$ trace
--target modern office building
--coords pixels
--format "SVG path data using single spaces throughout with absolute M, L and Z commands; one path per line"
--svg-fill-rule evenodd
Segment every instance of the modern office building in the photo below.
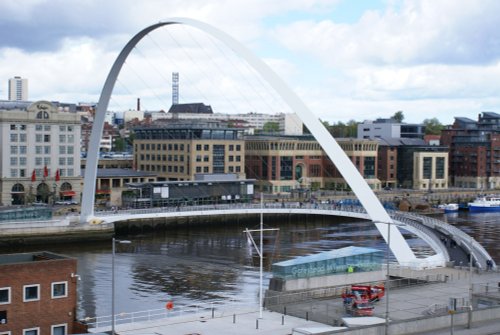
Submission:
M 0 255 L 0 335 L 41 335 L 45 334 L 58 335 L 74 334 L 76 330 L 77 286 L 77 260 L 72 258 L 48 252 L 33 252 L 31 253 L 9 254 Z
M 448 148 L 444 146 L 428 145 L 425 141 L 420 139 L 398 138 L 379 138 L 378 172 L 378 176 L 381 182 L 384 187 L 405 188 L 420 190 L 440 190 L 448 188 Z
M 27 101 L 28 99 L 28 80 L 22 78 L 18 76 L 9 79 L 8 84 L 8 100 L 15 101 Z
M 1 158 L 0 163 L 0 203 L 4 205 L 28 204 L 34 202 L 52 203 L 58 200 L 70 200 L 79 202 L 82 185 L 82 179 L 80 173 L 80 117 L 77 113 L 68 112 L 56 107 L 48 101 L 39 101 L 31 104 L 25 109 L 0 109 L 0 138 L 2 145 L 0 149 Z
M 169 122 L 163 123 L 157 121 L 154 125 L 138 127 L 134 129 L 135 133 L 134 146 L 134 170 L 157 173 L 158 181 L 175 181 L 194 180 L 196 174 L 216 174 L 233 173 L 238 175 L 240 179 L 245 179 L 245 150 L 243 136 L 243 130 L 239 128 L 230 128 L 220 122 L 215 122 L 187 120 L 169 120 Z
M 453 125 L 442 131 L 441 138 L 441 144 L 449 146 L 450 159 L 449 173 L 451 177 L 452 186 L 466 188 L 473 188 L 479 190 L 496 190 L 500 188 L 500 114 L 492 112 L 484 112 L 478 116 L 478 121 L 463 117 L 456 117 Z
M 256 185 L 261 191 L 274 193 L 289 192 L 299 189 L 315 190 L 323 188 L 328 189 L 345 190 L 350 189 L 348 185 L 315 139 L 311 135 L 293 136 L 256 136 L 245 136 L 246 172 L 247 177 L 256 179 Z M 380 189 L 380 183 L 376 175 L 376 166 L 378 142 L 373 140 L 343 139 L 336 140 L 349 157 L 368 183 L 372 189 Z
M 423 139 L 425 132 L 425 126 L 418 124 L 409 124 L 396 122 L 394 119 L 377 119 L 374 121 L 370 120 L 366 120 L 358 125 L 357 137 L 360 139 L 392 138 L 416 138 Z

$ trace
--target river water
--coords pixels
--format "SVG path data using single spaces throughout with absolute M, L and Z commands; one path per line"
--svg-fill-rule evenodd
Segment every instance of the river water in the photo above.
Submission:
M 177 227 L 173 229 L 141 235 L 121 236 L 117 238 L 131 240 L 130 244 L 116 244 L 115 265 L 116 313 L 131 312 L 164 308 L 167 301 L 172 300 L 177 305 L 214 301 L 229 298 L 257 301 L 259 278 L 258 263 L 251 245 L 243 232 L 245 228 L 258 229 L 258 221 L 253 228 L 240 225 L 214 225 Z M 338 223 L 308 222 L 301 223 L 269 223 L 265 228 L 280 228 L 278 233 L 274 232 L 265 239 L 265 286 L 270 276 L 270 264 L 296 256 L 345 247 L 350 245 L 370 247 L 385 250 L 385 244 L 373 224 L 361 222 Z M 30 251 L 42 249 L 78 258 L 78 272 L 80 276 L 78 318 L 111 315 L 111 241 L 95 243 L 49 245 L 12 250 L 0 250 L 1 253 Z M 492 256 L 496 262 L 500 262 L 500 233 L 497 227 L 500 214 L 490 213 L 486 214 L 461 212 L 457 214 L 448 214 L 437 217 L 464 230 L 478 240 Z M 432 253 L 422 240 L 403 231 L 412 249 L 420 256 Z

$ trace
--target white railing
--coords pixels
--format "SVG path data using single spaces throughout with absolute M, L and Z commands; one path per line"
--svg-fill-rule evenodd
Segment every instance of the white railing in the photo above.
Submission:
M 239 311 L 258 311 L 259 308 L 258 303 L 251 299 L 241 300 L 233 300 L 229 299 L 222 301 L 216 301 L 208 303 L 195 304 L 179 306 L 175 306 L 169 310 L 167 308 L 133 312 L 123 312 L 115 314 L 115 325 L 153 321 L 176 317 L 191 316 L 196 316 L 203 313 L 208 314 L 212 317 L 220 317 L 226 315 L 232 315 Z M 89 317 L 79 320 L 87 325 L 91 329 L 99 329 L 111 327 L 112 315 L 104 315 L 106 316 Z

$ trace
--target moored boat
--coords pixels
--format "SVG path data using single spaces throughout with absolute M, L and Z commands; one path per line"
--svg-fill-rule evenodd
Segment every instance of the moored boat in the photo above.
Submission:
M 471 201 L 468 205 L 469 211 L 476 212 L 489 212 L 500 211 L 500 196 L 482 196 L 477 198 L 472 202 Z
M 443 209 L 445 213 L 449 213 L 458 212 L 459 208 L 459 204 L 455 203 L 450 203 L 448 204 L 443 204 L 438 206 L 438 208 Z

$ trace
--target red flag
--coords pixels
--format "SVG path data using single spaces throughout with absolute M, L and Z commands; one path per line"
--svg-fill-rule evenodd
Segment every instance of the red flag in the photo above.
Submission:
M 44 166 L 43 177 L 46 178 L 48 177 L 48 170 L 47 166 Z
M 60 181 L 60 176 L 59 169 L 56 169 L 55 180 L 56 182 Z
M 35 182 L 36 180 L 36 175 L 35 168 L 32 173 L 31 180 L 31 182 Z

